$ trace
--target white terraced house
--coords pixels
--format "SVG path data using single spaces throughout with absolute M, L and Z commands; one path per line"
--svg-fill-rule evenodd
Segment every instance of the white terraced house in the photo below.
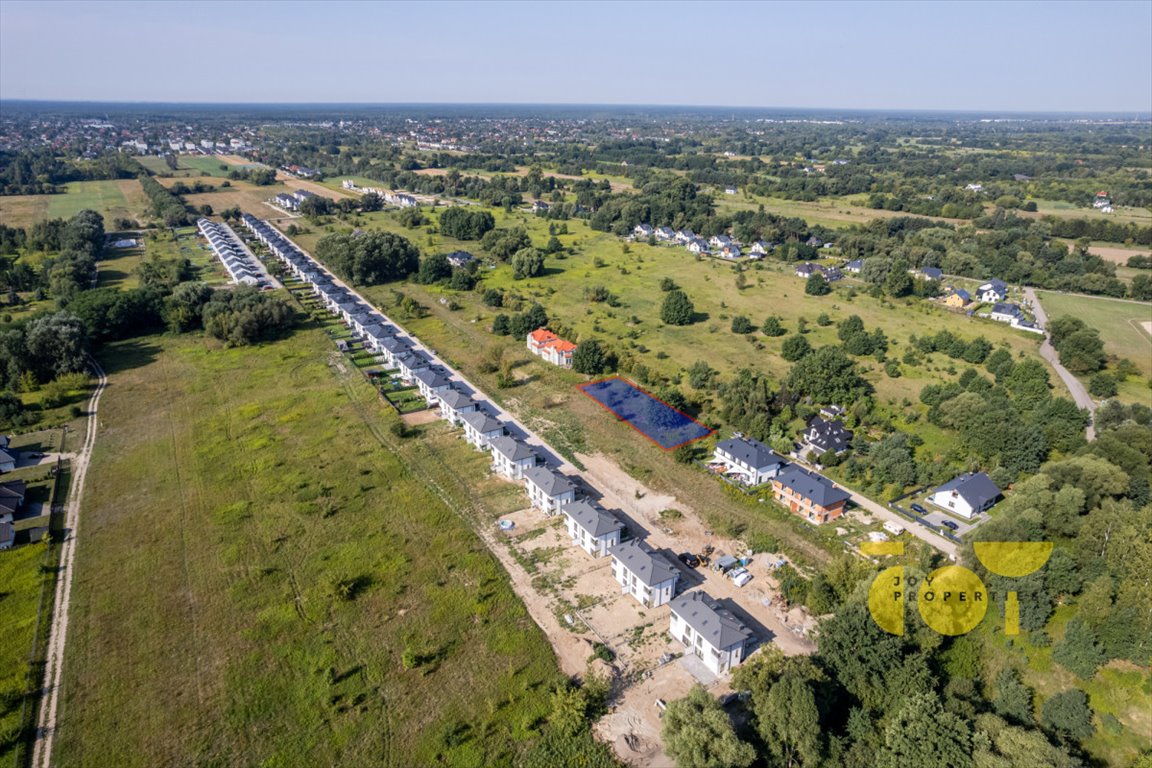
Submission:
M 646 545 L 636 539 L 614 546 L 609 553 L 613 558 L 613 574 L 622 587 L 622 593 L 631 595 L 639 602 L 647 607 L 656 607 L 669 602 L 673 597 L 680 574 L 676 566 L 660 554 L 654 552 Z
M 517 481 L 522 479 L 525 470 L 537 465 L 539 460 L 538 454 L 526 444 L 510 436 L 500 436 L 490 440 L 488 444 L 493 456 L 493 470 L 498 474 L 508 479 Z
M 459 426 L 463 415 L 477 411 L 479 405 L 471 396 L 451 388 L 439 396 L 439 403 L 442 417 L 454 426 Z
M 735 437 L 717 444 L 714 454 L 714 461 L 724 465 L 727 474 L 737 476 L 745 485 L 756 486 L 765 483 L 776 476 L 785 463 L 784 459 L 760 442 L 752 438 Z
M 464 435 L 466 440 L 475 447 L 486 451 L 491 440 L 503 435 L 503 424 L 499 421 L 478 410 L 473 412 L 462 414 L 460 418 L 464 428 Z
M 680 596 L 671 602 L 670 634 L 701 660 L 715 674 L 723 674 L 739 664 L 745 658 L 748 645 L 754 635 L 731 613 L 723 608 L 708 595 L 700 591 L 693 591 Z
M 561 511 L 564 506 L 575 501 L 575 487 L 568 478 L 544 466 L 537 466 L 524 470 L 523 477 L 526 491 L 533 506 L 540 510 L 547 516 L 551 516 Z
M 612 548 L 619 544 L 623 525 L 615 515 L 594 505 L 588 501 L 582 500 L 566 505 L 563 509 L 566 527 L 573 544 L 594 557 L 600 558 L 606 556 Z

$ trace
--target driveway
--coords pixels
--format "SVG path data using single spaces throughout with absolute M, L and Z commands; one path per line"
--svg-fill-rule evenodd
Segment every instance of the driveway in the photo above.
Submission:
M 1078 407 L 1088 410 L 1089 414 L 1094 417 L 1096 406 L 1083 384 L 1060 363 L 1058 354 L 1050 342 L 1047 330 L 1048 324 L 1048 319 L 1033 288 L 1025 286 L 1024 291 L 1030 303 L 1037 322 L 1045 331 L 1045 337 L 1040 349 L 1041 356 L 1052 365 L 1072 396 L 1074 401 Z M 1086 437 L 1090 442 L 1096 438 L 1094 426 L 1090 421 L 1086 428 Z

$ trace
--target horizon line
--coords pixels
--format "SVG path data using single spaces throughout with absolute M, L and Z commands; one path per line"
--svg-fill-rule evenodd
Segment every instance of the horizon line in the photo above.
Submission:
M 383 102 L 357 101 L 298 101 L 294 102 L 266 101 L 172 101 L 60 98 L 0 98 L 0 104 L 57 104 L 80 105 L 153 106 L 227 107 L 450 107 L 617 108 L 704 110 L 749 110 L 812 112 L 892 112 L 946 114 L 975 114 L 992 113 L 1019 115 L 1135 116 L 1152 120 L 1152 110 L 1133 109 L 1083 110 L 1050 108 L 1044 109 L 951 108 L 915 107 L 753 106 L 747 105 L 635 103 L 614 102 L 598 103 L 564 102 L 485 102 L 449 101 L 431 102 L 405 101 Z

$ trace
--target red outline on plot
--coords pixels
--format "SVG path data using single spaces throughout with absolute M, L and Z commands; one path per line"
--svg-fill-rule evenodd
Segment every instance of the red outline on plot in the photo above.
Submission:
M 623 422 L 639 434 L 662 450 L 667 451 L 672 451 L 684 445 L 704 439 L 714 434 L 715 430 L 709 428 L 679 409 L 669 404 L 632 381 L 618 375 L 603 378 L 576 385 L 580 391 L 614 416 L 618 422 Z M 706 430 L 705 434 L 699 437 L 690 439 L 669 447 L 665 447 L 637 426 L 619 414 L 602 401 L 586 391 L 586 387 L 613 380 L 618 380 L 658 402 Z

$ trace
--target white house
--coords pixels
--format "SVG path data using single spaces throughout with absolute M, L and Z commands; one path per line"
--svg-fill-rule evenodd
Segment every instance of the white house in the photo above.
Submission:
M 538 454 L 526 444 L 511 436 L 498 436 L 489 440 L 488 444 L 493 456 L 493 471 L 511 480 L 521 480 L 526 469 L 536 466 L 539 460 Z
M 771 248 L 769 244 L 763 241 L 755 241 L 750 248 L 750 253 L 754 256 L 763 256 L 768 254 Z
M 1021 309 L 1018 305 L 1010 303 L 995 303 L 990 313 L 990 318 L 995 321 L 1010 323 L 1016 323 L 1024 319 Z
M 691 252 L 695 254 L 703 254 L 708 253 L 709 247 L 707 242 L 699 238 L 689 241 L 686 247 Z
M 740 247 L 734 244 L 724 246 L 720 251 L 721 257 L 728 259 L 737 259 L 741 257 L 742 253 Z
M 445 369 L 435 366 L 415 371 L 414 378 L 421 394 L 431 407 L 438 404 L 440 396 L 450 391 L 452 383 Z
M 735 437 L 717 444 L 714 454 L 714 461 L 724 465 L 726 473 L 737 475 L 746 485 L 757 486 L 775 477 L 786 462 L 769 448 L 755 439 L 742 437 Z
M 654 235 L 654 230 L 649 224 L 639 224 L 634 227 L 633 232 L 634 237 L 640 239 L 646 239 Z
M 708 244 L 711 248 L 722 249 L 723 247 L 732 245 L 733 241 L 729 236 L 721 234 L 712 236 L 708 241 Z
M 671 602 L 670 634 L 684 645 L 688 651 L 699 657 L 714 674 L 723 674 L 741 663 L 745 657 L 753 635 L 731 612 L 723 608 L 708 595 L 700 591 L 693 591 L 682 595 Z
M 615 515 L 597 507 L 584 500 L 565 505 L 562 510 L 565 517 L 565 524 L 572 543 L 597 558 L 606 556 L 611 548 L 619 544 L 623 525 Z
M 522 474 L 526 490 L 532 505 L 543 512 L 547 516 L 551 516 L 562 510 L 564 506 L 575 501 L 576 489 L 572 482 L 566 477 L 544 466 L 534 466 L 524 470 Z
M 613 558 L 613 575 L 622 586 L 622 593 L 631 595 L 646 607 L 657 607 L 670 601 L 675 594 L 675 590 L 680 574 L 677 568 L 663 556 L 652 551 L 648 546 L 634 539 L 611 548 L 610 553 Z
M 993 279 L 976 288 L 976 299 L 982 302 L 991 303 L 1002 302 L 1007 296 L 1007 287 L 1005 283 L 998 279 Z
M 933 504 L 966 519 L 972 519 L 976 515 L 992 507 L 1001 494 L 1000 490 L 984 472 L 978 472 L 959 476 L 937 488 L 928 499 Z
M 478 410 L 473 412 L 463 414 L 459 417 L 464 428 L 464 435 L 466 440 L 475 447 L 487 450 L 491 440 L 503 435 L 503 424 L 499 421 Z
M 479 405 L 471 396 L 454 389 L 450 388 L 445 392 L 441 393 L 438 397 L 442 417 L 454 426 L 460 426 L 463 415 L 478 411 Z
M 664 241 L 669 241 L 674 239 L 676 235 L 675 231 L 669 227 L 665 226 L 661 226 L 656 229 L 654 233 L 657 240 Z

